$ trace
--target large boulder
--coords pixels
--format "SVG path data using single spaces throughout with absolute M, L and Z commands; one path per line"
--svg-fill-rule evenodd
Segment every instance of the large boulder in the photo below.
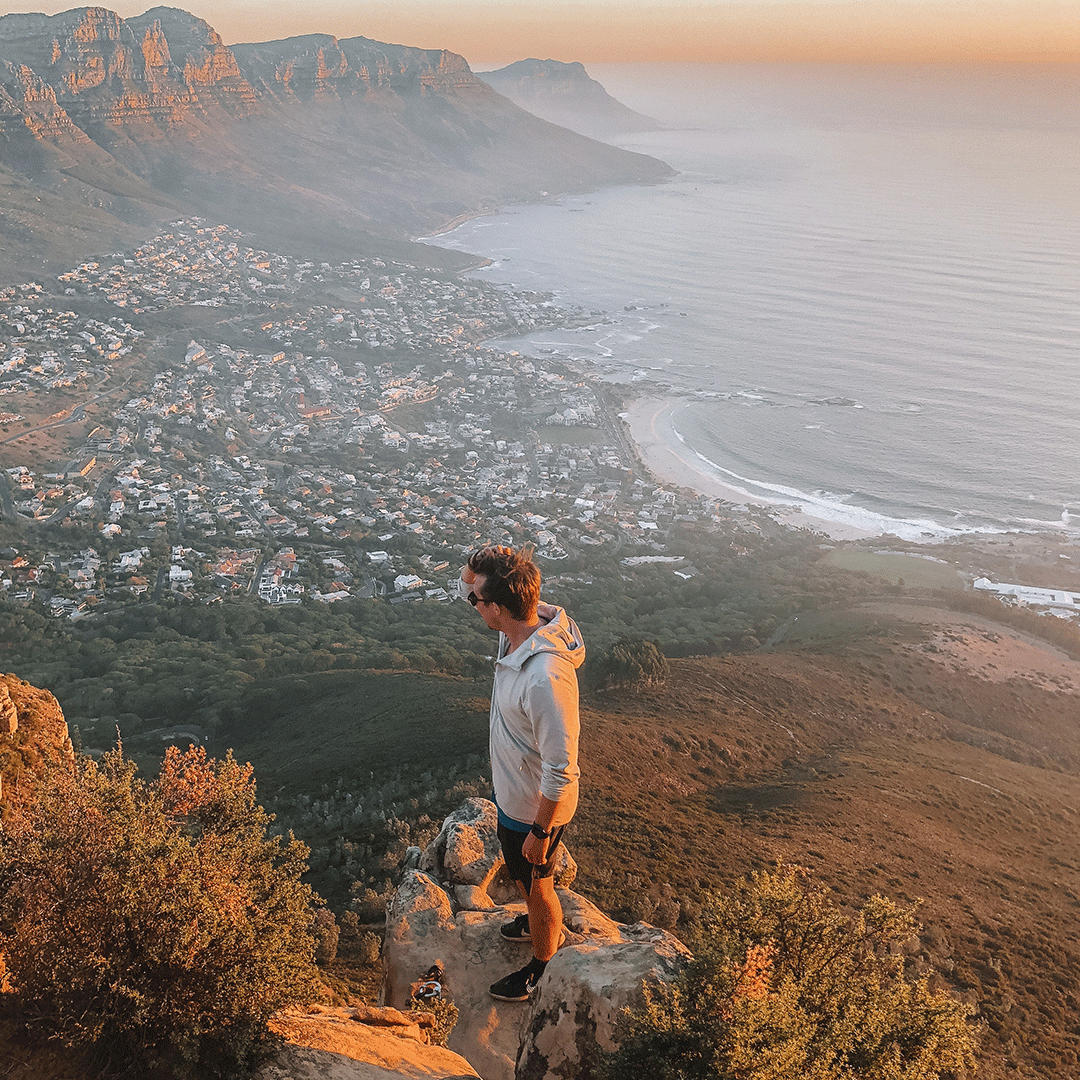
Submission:
M 18 731 L 18 709 L 11 696 L 6 682 L 0 682 L 0 735 L 6 735 L 13 738 Z
M 474 797 L 465 800 L 460 807 L 445 819 L 440 832 L 417 859 L 407 855 L 406 866 L 414 865 L 450 889 L 459 907 L 469 910 L 490 909 L 493 905 L 516 902 L 522 898 L 519 891 L 507 874 L 497 834 L 497 811 L 494 802 Z M 554 877 L 557 886 L 568 889 L 576 877 L 576 863 L 564 845 L 559 846 Z
M 49 769 L 58 765 L 69 766 L 75 759 L 64 715 L 56 699 L 49 691 L 32 686 L 13 674 L 0 674 L 0 801 L 10 811 L 16 809 L 31 797 L 39 776 Z
M 564 914 L 565 942 L 548 967 L 531 1003 L 495 1002 L 488 993 L 489 984 L 529 962 L 529 944 L 503 940 L 499 926 L 525 910 L 525 904 L 505 879 L 498 847 L 494 805 L 472 798 L 448 818 L 438 838 L 422 855 L 415 850 L 408 855 L 402 881 L 388 909 L 381 1004 L 407 1010 L 413 984 L 437 963 L 443 970 L 443 994 L 453 1000 L 459 1016 L 448 1046 L 466 1059 L 484 1080 L 513 1080 L 516 1070 L 529 1069 L 528 1077 L 578 1077 L 577 1068 L 591 1068 L 602 1049 L 610 1048 L 612 1023 L 620 1007 L 642 1001 L 642 981 L 671 978 L 688 952 L 672 935 L 644 924 L 626 927 L 613 921 L 584 898 L 564 887 L 557 888 Z M 568 852 L 562 865 L 564 879 L 572 880 L 576 868 Z
M 598 945 L 583 945 L 558 951 L 549 964 L 532 1000 L 516 1063 L 515 1080 L 592 1080 L 603 1052 L 614 1049 L 614 1025 L 619 1012 L 625 1008 L 640 1008 L 644 1003 L 643 985 L 669 981 L 677 975 L 688 954 L 683 946 L 667 934 L 644 924 L 620 928 L 624 941 Z
M 438 875 L 441 869 L 457 883 L 487 888 L 501 862 L 501 851 L 497 836 L 497 817 L 495 805 L 486 799 L 469 798 L 445 820 L 439 833 L 420 857 L 419 868 L 429 874 Z
M 478 1076 L 464 1059 L 443 1047 L 426 1045 L 430 1014 L 420 1015 L 367 1007 L 337 1008 L 315 1006 L 307 1010 L 293 1009 L 276 1014 L 271 1021 L 270 1028 L 286 1042 L 259 1071 L 255 1080 L 437 1080 L 467 1080 Z

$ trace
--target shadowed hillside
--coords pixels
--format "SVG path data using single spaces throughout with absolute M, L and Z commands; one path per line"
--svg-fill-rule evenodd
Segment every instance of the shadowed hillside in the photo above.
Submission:
M 570 843 L 580 862 L 582 887 L 618 915 L 674 925 L 694 912 L 694 892 L 779 860 L 804 866 L 852 904 L 875 891 L 900 900 L 924 899 L 920 913 L 925 929 L 916 952 L 948 975 L 953 987 L 975 1002 L 985 1023 L 980 1075 L 1074 1076 L 1080 1040 L 1077 1029 L 1080 885 L 1075 794 L 1080 763 L 1080 670 L 1064 653 L 987 621 L 935 611 L 869 611 L 808 619 L 814 650 L 798 641 L 751 656 L 671 662 L 672 679 L 661 688 L 593 696 L 583 722 L 583 805 Z M 828 631 L 837 655 L 821 655 L 822 633 Z

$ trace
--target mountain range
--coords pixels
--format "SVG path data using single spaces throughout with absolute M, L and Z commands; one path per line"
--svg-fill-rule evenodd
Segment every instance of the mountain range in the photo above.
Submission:
M 663 162 L 588 139 L 524 111 L 480 80 L 458 54 L 320 34 L 228 47 L 208 23 L 177 8 L 157 7 L 129 20 L 103 8 L 78 8 L 52 16 L 32 13 L 0 16 L 0 250 L 8 277 L 14 271 L 39 271 L 141 236 L 150 223 L 190 213 L 229 223 L 275 244 L 329 257 L 359 250 L 405 249 L 420 260 L 452 262 L 461 256 L 408 245 L 408 237 L 439 231 L 459 218 L 510 204 L 616 183 L 656 182 L 672 172 Z

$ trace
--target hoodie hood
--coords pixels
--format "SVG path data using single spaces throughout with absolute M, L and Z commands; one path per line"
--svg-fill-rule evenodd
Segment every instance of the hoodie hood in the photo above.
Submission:
M 563 609 L 549 605 L 540 605 L 545 615 L 553 612 L 553 617 L 543 624 L 516 650 L 498 660 L 499 664 L 518 671 L 531 658 L 541 653 L 554 653 L 567 661 L 577 670 L 585 660 L 585 645 L 578 627 Z

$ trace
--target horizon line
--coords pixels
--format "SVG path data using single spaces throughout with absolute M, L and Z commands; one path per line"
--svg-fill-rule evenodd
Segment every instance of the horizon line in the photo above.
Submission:
M 457 53 L 473 67 L 487 67 L 510 55 L 517 59 L 567 57 L 582 63 L 656 63 L 1080 64 L 1080 6 L 1058 0 L 987 0 L 977 6 L 965 0 L 722 0 L 689 0 L 673 10 L 660 0 L 553 0 L 541 10 L 521 8 L 507 0 L 416 0 L 405 7 L 400 0 L 370 0 L 360 12 L 347 0 L 315 0 L 300 10 L 289 0 L 195 0 L 182 9 L 206 22 L 229 46 L 322 34 L 341 40 L 361 36 L 386 44 Z M 0 14 L 60 14 L 83 6 L 48 0 L 27 12 L 24 4 L 0 0 Z M 154 8 L 151 0 L 97 4 L 127 20 Z

